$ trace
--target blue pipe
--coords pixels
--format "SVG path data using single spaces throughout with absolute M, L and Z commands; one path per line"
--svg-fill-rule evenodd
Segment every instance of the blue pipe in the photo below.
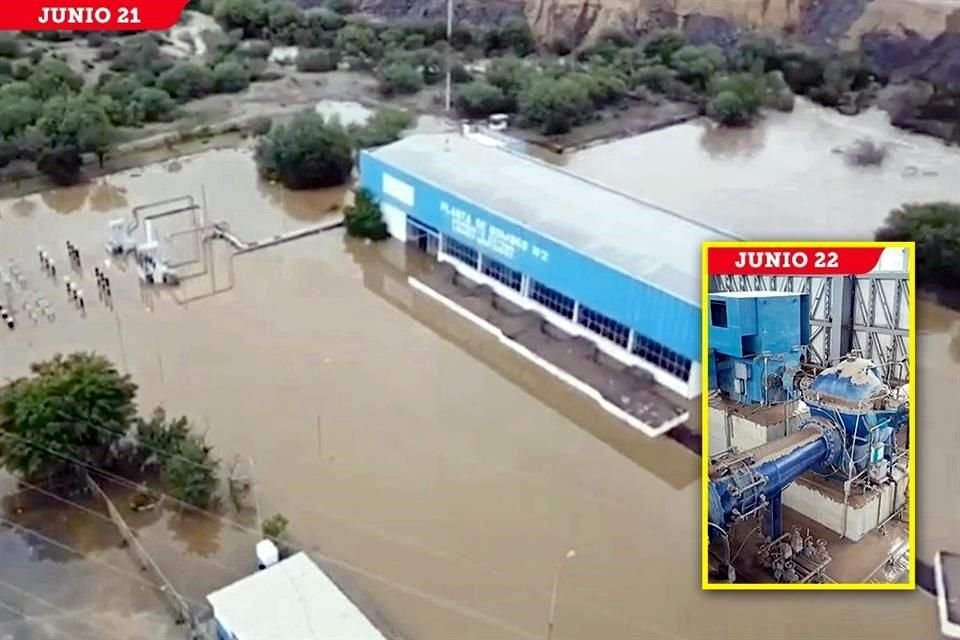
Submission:
M 815 468 L 829 466 L 838 460 L 842 449 L 838 434 L 834 429 L 821 429 L 814 439 L 794 447 L 785 447 L 784 452 L 770 459 L 734 470 L 729 474 L 710 482 L 708 494 L 709 521 L 726 530 L 735 522 L 734 510 L 744 515 L 764 503 L 775 505 L 782 491 L 804 473 Z M 809 433 L 817 427 L 804 428 L 800 433 Z

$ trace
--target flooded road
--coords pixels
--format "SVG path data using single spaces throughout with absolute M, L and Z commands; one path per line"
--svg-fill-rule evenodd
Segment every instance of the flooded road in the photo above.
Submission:
M 282 197 L 256 181 L 249 151 L 224 151 L 179 160 L 176 172 L 163 165 L 112 177 L 98 185 L 0 203 L 0 260 L 19 259 L 34 293 L 49 297 L 57 311 L 57 321 L 0 333 L 0 377 L 22 375 L 30 362 L 77 349 L 100 351 L 128 370 L 139 384 L 142 411 L 162 403 L 171 414 L 186 414 L 204 429 L 222 459 L 251 456 L 264 513 L 282 512 L 290 519 L 293 536 L 362 597 L 361 601 L 401 637 L 418 640 L 542 638 L 546 630 L 551 584 L 561 558 L 572 548 L 577 555 L 562 566 L 554 639 L 589 638 L 878 638 L 933 637 L 935 630 L 934 600 L 923 594 L 712 594 L 699 589 L 699 459 L 668 439 L 652 441 L 623 427 L 548 375 L 500 348 L 494 339 L 411 290 L 405 278 L 417 269 L 400 246 L 349 243 L 338 230 L 235 258 L 231 264 L 224 244 L 216 244 L 217 279 L 232 273 L 231 285 L 209 285 L 224 292 L 179 305 L 167 293 L 144 302 L 133 274 L 110 265 L 117 313 L 91 302 L 86 319 L 67 306 L 61 287 L 41 278 L 34 247 L 42 244 L 63 265 L 62 244 L 71 239 L 88 262 L 102 260 L 107 220 L 126 214 L 125 207 L 204 189 L 211 220 L 224 220 L 241 238 L 258 238 L 323 217 L 332 205 L 329 192 Z M 182 539 L 203 541 L 200 530 Z

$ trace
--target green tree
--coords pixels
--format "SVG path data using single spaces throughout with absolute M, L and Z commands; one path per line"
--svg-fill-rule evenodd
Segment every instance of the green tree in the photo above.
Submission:
M 299 31 L 307 26 L 307 20 L 303 11 L 297 6 L 287 2 L 274 1 L 267 5 L 267 14 L 266 19 L 267 33 L 273 41 L 291 45 L 296 43 Z
M 711 97 L 707 105 L 707 115 L 725 125 L 737 126 L 748 124 L 759 112 L 767 97 L 767 89 L 764 77 L 749 73 L 742 72 L 717 76 L 711 80 L 709 90 Z
M 660 30 L 652 32 L 644 41 L 643 46 L 644 54 L 648 57 L 657 59 L 664 64 L 669 65 L 674 54 L 676 52 L 686 45 L 686 40 L 681 32 L 674 30 Z
M 349 23 L 337 32 L 335 46 L 341 57 L 348 57 L 363 60 L 379 60 L 383 55 L 383 47 L 374 30 L 365 24 L 355 23 Z
M 912 241 L 916 243 L 915 257 L 918 280 L 923 284 L 937 285 L 956 289 L 960 280 L 960 204 L 947 202 L 908 203 L 890 213 L 883 225 L 876 233 L 876 239 L 883 241 Z
M 369 191 L 362 189 L 356 193 L 354 204 L 345 211 L 346 227 L 349 236 L 368 239 L 376 241 L 383 240 L 389 237 L 389 233 L 386 224 L 383 220 L 382 212 L 379 205 Z
M 5 95 L 0 94 L 0 138 L 9 138 L 23 131 L 40 117 L 43 110 L 42 102 L 27 96 Z
M 15 58 L 22 55 L 22 49 L 15 33 L 0 33 L 0 57 L 5 58 Z
M 33 67 L 28 83 L 32 87 L 33 97 L 39 100 L 45 101 L 57 95 L 79 91 L 84 84 L 82 77 L 77 74 L 63 61 L 53 58 L 45 58 Z
M 349 130 L 354 146 L 358 148 L 367 148 L 385 145 L 397 140 L 402 132 L 412 126 L 414 122 L 414 116 L 407 111 L 391 108 L 382 108 L 369 118 L 367 122 L 359 126 L 351 126 Z
M 422 89 L 424 84 L 422 74 L 412 65 L 401 63 L 387 64 L 381 71 L 380 84 L 381 91 L 384 95 L 409 94 L 415 93 Z
M 121 375 L 109 361 L 97 355 L 79 353 L 60 357 L 31 365 L 31 376 L 14 380 L 0 391 L 0 465 L 29 482 L 54 477 L 77 478 L 81 469 L 63 457 L 75 458 L 83 463 L 99 467 L 110 466 L 115 445 L 126 435 L 135 413 L 134 400 L 137 388 L 127 375 Z
M 170 96 L 179 101 L 184 101 L 203 97 L 212 91 L 214 82 L 210 69 L 191 63 L 179 63 L 159 76 L 157 86 L 167 92 Z
M 37 160 L 37 168 L 55 184 L 61 186 L 68 186 L 78 183 L 82 177 L 81 171 L 83 163 L 80 153 L 75 147 L 59 147 L 41 151 Z
M 84 93 L 70 96 L 59 95 L 48 100 L 44 106 L 42 115 L 37 123 L 38 130 L 45 135 L 53 148 L 70 147 L 82 152 L 95 152 L 101 161 L 115 134 L 107 113 L 110 108 L 109 98 Z
M 250 78 L 249 73 L 243 65 L 233 60 L 227 60 L 216 65 L 212 71 L 212 77 L 214 90 L 219 93 L 237 93 L 246 89 L 250 83 Z
M 458 88 L 455 99 L 455 105 L 460 113 L 469 118 L 483 118 L 495 113 L 508 112 L 515 110 L 515 103 L 506 96 L 501 89 L 485 81 L 473 81 Z
M 300 72 L 328 72 L 336 70 L 339 62 L 336 52 L 329 49 L 304 49 L 299 52 L 297 60 L 297 67 Z
M 111 61 L 109 67 L 112 71 L 142 74 L 143 78 L 153 79 L 157 75 L 173 66 L 173 60 L 161 49 L 158 37 L 150 32 L 129 37 L 120 42 L 118 51 Z
M 548 135 L 564 133 L 568 131 L 576 124 L 581 122 L 594 110 L 587 89 L 581 84 L 570 78 L 541 78 L 536 80 L 519 96 L 519 112 L 532 124 L 538 127 L 540 131 Z
M 523 58 L 536 50 L 536 44 L 529 26 L 524 18 L 509 18 L 498 28 L 492 29 L 486 33 L 485 47 L 487 54 L 511 52 Z
M 258 38 L 262 36 L 264 29 L 267 25 L 268 15 L 268 8 L 264 0 L 220 0 L 213 11 L 214 18 L 223 26 L 226 31 L 231 31 L 237 29 L 241 31 L 244 38 Z
M 141 87 L 134 91 L 131 98 L 131 103 L 137 106 L 141 111 L 144 122 L 167 121 L 173 116 L 176 110 L 176 103 L 166 91 L 155 87 Z
M 507 97 L 515 100 L 523 89 L 536 77 L 536 70 L 513 55 L 492 60 L 485 74 L 485 79 L 492 85 L 499 88 Z
M 298 114 L 288 123 L 275 126 L 259 142 L 256 153 L 256 158 L 260 174 L 269 179 L 275 179 L 291 189 L 303 189 L 333 186 L 343 184 L 349 178 L 353 165 L 353 152 L 349 134 L 337 120 L 327 121 L 314 111 L 305 111 Z
M 719 72 L 724 70 L 726 66 L 726 58 L 723 51 L 715 45 L 708 45 L 700 46 L 686 45 L 675 51 L 671 56 L 670 65 L 677 73 L 677 78 L 693 86 L 700 91 L 705 90 L 709 79 Z
M 676 76 L 675 72 L 668 66 L 660 64 L 655 64 L 640 67 L 633 73 L 633 82 L 638 86 L 642 86 L 657 92 L 664 92 L 671 82 L 675 80 Z
M 181 440 L 174 455 L 169 456 L 163 464 L 163 478 L 166 489 L 173 497 L 199 508 L 205 508 L 211 504 L 219 484 L 218 473 L 219 461 L 212 456 L 212 447 L 207 445 L 203 437 L 191 434 Z

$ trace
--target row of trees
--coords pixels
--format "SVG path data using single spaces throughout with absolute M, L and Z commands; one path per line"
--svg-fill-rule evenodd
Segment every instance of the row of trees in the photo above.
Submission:
M 34 163 L 56 183 L 69 184 L 79 179 L 83 153 L 95 153 L 102 164 L 111 147 L 121 139 L 120 127 L 138 127 L 147 123 L 172 120 L 178 115 L 178 104 L 216 92 L 238 92 L 249 86 L 253 72 L 242 58 L 225 56 L 218 50 L 207 64 L 177 62 L 164 54 L 155 35 L 142 34 L 103 44 L 98 53 L 100 58 L 108 61 L 109 71 L 101 75 L 94 86 L 85 86 L 83 78 L 62 59 L 50 54 L 36 62 L 0 58 L 0 169 L 16 180 Z M 0 50 L 10 54 L 22 54 L 18 39 L 0 40 Z M 4 47 L 3 41 L 14 43 L 15 47 Z
M 804 94 L 822 103 L 837 107 L 848 95 L 867 89 L 872 79 L 867 69 L 853 55 L 826 60 L 799 48 L 786 48 L 771 37 L 747 35 L 729 52 L 713 45 L 692 45 L 677 31 L 657 31 L 636 42 L 615 34 L 600 38 L 595 45 L 559 62 L 552 60 L 524 60 L 509 56 L 493 60 L 483 79 L 464 84 L 457 90 L 456 105 L 465 117 L 481 117 L 496 112 L 516 113 L 545 133 L 560 133 L 590 117 L 598 110 L 630 99 L 655 100 L 657 95 L 698 104 L 706 114 L 726 125 L 749 124 L 764 106 L 788 111 L 793 106 L 794 94 Z
M 146 420 L 138 417 L 135 403 L 137 388 L 128 375 L 120 374 L 107 359 L 93 354 L 77 353 L 34 364 L 30 376 L 14 380 L 0 390 L 0 466 L 29 482 L 53 482 L 79 483 L 90 470 L 157 472 L 164 491 L 180 500 L 199 507 L 209 506 L 219 485 L 218 462 L 202 436 L 194 432 L 186 418 L 169 419 L 161 408 Z

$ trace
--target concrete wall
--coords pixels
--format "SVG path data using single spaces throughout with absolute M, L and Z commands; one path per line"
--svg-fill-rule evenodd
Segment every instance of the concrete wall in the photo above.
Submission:
M 740 415 L 723 406 L 723 401 L 713 400 L 708 408 L 709 434 L 708 452 L 711 457 L 734 447 L 743 452 L 784 437 L 795 431 L 803 420 L 810 415 L 805 403 L 798 402 L 791 408 L 785 421 L 782 417 L 782 409 L 773 407 L 758 412 L 752 416 Z
M 387 224 L 393 234 L 400 212 L 406 214 L 534 279 L 627 326 L 694 362 L 700 362 L 700 311 L 698 307 L 528 228 L 511 221 L 508 210 L 502 214 L 489 211 L 436 185 L 420 179 L 404 170 L 387 164 L 369 152 L 362 152 L 359 160 L 360 186 L 369 190 L 388 209 Z M 397 229 L 396 238 L 406 234 Z
M 903 480 L 897 485 L 888 482 L 878 491 L 874 493 L 860 506 L 851 505 L 846 509 L 841 497 L 826 495 L 815 487 L 802 482 L 793 482 L 783 493 L 783 504 L 840 534 L 852 541 L 858 541 L 892 514 L 906 499 L 907 481 Z M 844 519 L 846 519 L 846 531 L 844 531 Z

